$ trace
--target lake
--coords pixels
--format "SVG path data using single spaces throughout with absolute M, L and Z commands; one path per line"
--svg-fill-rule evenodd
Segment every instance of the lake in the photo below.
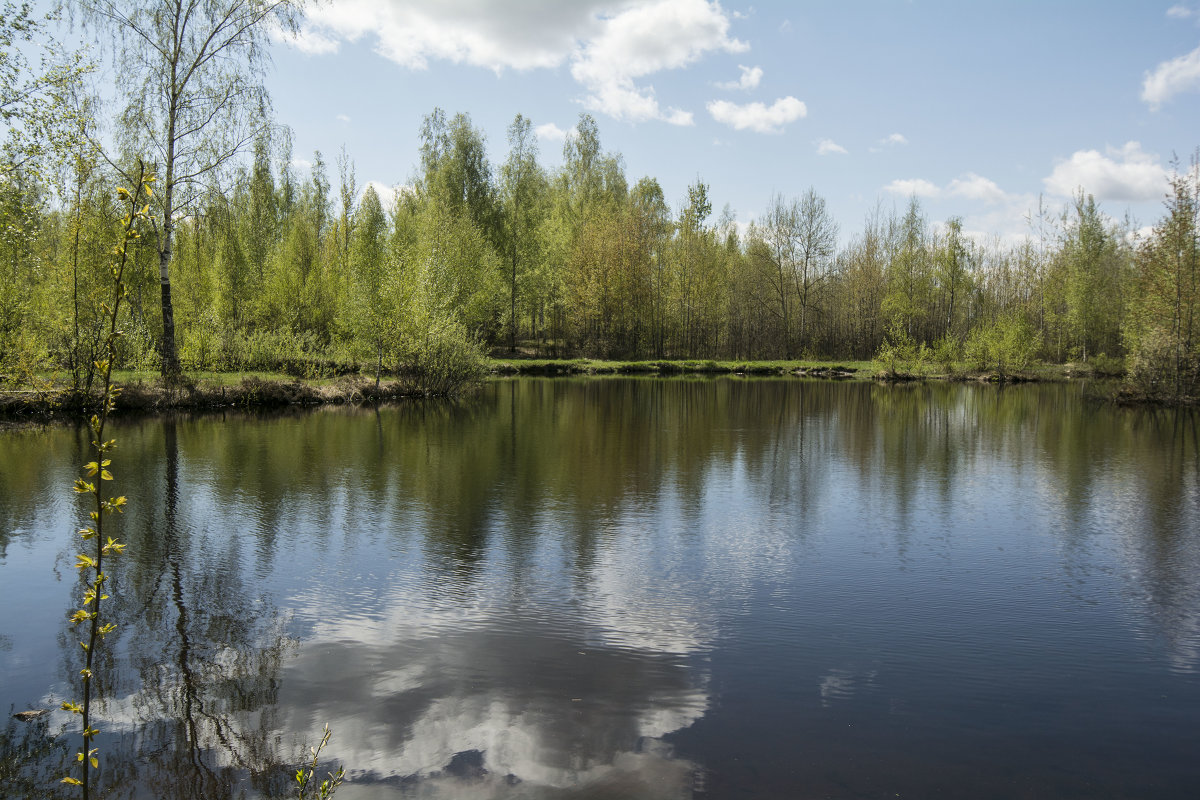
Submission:
M 725 377 L 717 379 L 499 379 L 464 401 L 276 414 L 121 419 L 114 423 L 116 488 L 130 498 L 119 532 L 129 549 L 112 566 L 108 612 L 119 625 L 100 664 L 102 781 L 122 797 L 261 797 L 289 792 L 287 768 L 330 725 L 329 765 L 343 763 L 349 777 L 338 798 L 1200 798 L 1200 422 L 1195 411 L 1124 409 L 1089 402 L 1078 385 L 881 384 Z M 0 770 L 6 796 L 47 794 L 79 743 L 65 711 L 22 723 L 10 714 L 74 699 L 82 652 L 67 619 L 82 592 L 73 566 L 83 508 L 70 486 L 88 456 L 86 428 L 62 426 L 0 432 Z

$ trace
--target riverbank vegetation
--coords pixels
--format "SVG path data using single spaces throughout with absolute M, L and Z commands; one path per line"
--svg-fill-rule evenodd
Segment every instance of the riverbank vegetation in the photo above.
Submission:
M 518 113 L 508 131 L 507 152 L 499 163 L 469 115 L 435 109 L 424 118 L 415 173 L 386 204 L 373 185 L 359 186 L 351 154 L 312 155 L 310 169 L 300 174 L 287 130 L 270 122 L 261 103 L 228 118 L 213 116 L 197 136 L 224 136 L 233 125 L 239 134 L 214 162 L 197 142 L 190 177 L 167 177 L 151 204 L 158 221 L 131 255 L 118 367 L 160 371 L 169 382 L 194 371 L 275 371 L 309 377 L 367 373 L 380 388 L 384 375 L 404 374 L 421 393 L 449 393 L 484 374 L 484 353 L 631 361 L 807 359 L 874 361 L 890 376 L 968 368 L 1008 376 L 1042 362 L 1127 374 L 1129 394 L 1166 401 L 1200 393 L 1200 245 L 1200 176 L 1195 162 L 1176 165 L 1163 217 L 1147 236 L 1113 220 L 1082 187 L 1065 212 L 1031 211 L 1029 235 L 1017 244 L 968 236 L 959 218 L 930 221 L 915 196 L 900 208 L 879 207 L 854 231 L 838 226 L 815 187 L 770 197 L 763 215 L 743 226 L 715 202 L 700 178 L 675 203 L 652 176 L 627 176 L 620 154 L 604 150 L 596 121 L 584 113 L 564 145 L 560 169 L 543 167 L 531 121 Z M 12 104 L 12 118 L 32 121 L 9 138 L 0 175 L 0 383 L 29 390 L 48 373 L 68 374 L 70 388 L 90 392 L 102 339 L 104 258 L 119 234 L 119 211 L 108 190 L 123 165 L 163 148 L 137 131 L 158 131 L 173 109 L 118 135 L 120 155 L 104 154 L 97 144 L 98 109 L 69 71 L 58 76 L 46 108 Z M 86 18 L 108 31 L 114 21 L 101 10 Z

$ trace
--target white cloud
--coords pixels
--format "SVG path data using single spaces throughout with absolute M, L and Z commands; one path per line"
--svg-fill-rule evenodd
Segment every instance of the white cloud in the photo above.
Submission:
M 730 20 L 718 4 L 699 0 L 660 0 L 654 3 L 631 7 L 605 20 L 603 29 L 583 46 L 571 67 L 572 76 L 589 90 L 583 105 L 614 118 L 636 122 L 651 119 L 659 119 L 675 124 L 689 125 L 693 122 L 691 113 L 674 109 L 661 110 L 652 87 L 638 87 L 634 80 L 665 70 L 686 67 L 710 51 L 741 52 L 749 48 L 746 44 L 728 36 Z
M 889 193 L 906 197 L 912 196 L 923 197 L 935 197 L 941 194 L 941 190 L 933 183 L 924 179 L 897 179 L 885 186 L 883 190 Z
M 346 123 L 350 123 L 351 119 L 347 114 L 340 113 L 336 115 L 336 119 L 341 122 Z
M 564 142 L 570 131 L 561 129 L 555 123 L 545 123 L 534 128 L 534 132 L 539 140 L 554 142 Z
M 849 153 L 845 148 L 830 139 L 822 139 L 817 144 L 817 154 L 822 156 L 829 155 L 845 155 Z
M 740 78 L 735 81 L 721 82 L 716 84 L 717 88 L 731 90 L 750 90 L 758 87 L 761 81 L 763 74 L 762 68 L 757 66 L 751 68 L 743 65 L 738 65 L 741 72 Z
M 1010 197 L 994 181 L 973 173 L 967 173 L 964 177 L 953 179 L 946 187 L 947 194 L 954 196 L 983 201 L 989 203 L 999 203 L 1004 202 Z
M 967 173 L 941 186 L 922 178 L 894 180 L 882 189 L 886 192 L 903 198 L 916 197 L 929 200 L 958 200 L 957 206 L 966 206 L 951 209 L 950 213 L 961 215 L 963 235 L 983 245 L 998 241 L 1010 246 L 1015 245 L 1030 236 L 1028 219 L 1041 199 L 1037 195 L 1005 192 L 994 181 L 974 173 Z M 931 226 L 941 235 L 947 230 L 944 222 L 934 221 Z M 976 201 L 972 204 L 963 204 L 961 200 Z
M 526 0 L 520 3 L 498 3 L 482 0 L 429 3 L 422 0 L 337 0 L 310 7 L 300 38 L 293 43 L 304 52 L 322 54 L 336 51 L 341 43 L 372 39 L 377 53 L 409 69 L 424 69 L 437 59 L 495 70 L 557 68 L 569 62 L 572 76 L 585 88 L 584 106 L 621 120 L 636 121 L 656 119 L 679 125 L 693 124 L 692 114 L 682 109 L 660 107 L 653 87 L 636 82 L 661 71 L 686 67 L 713 51 L 743 52 L 748 45 L 730 36 L 731 16 L 714 0 Z
M 1049 193 L 1060 196 L 1069 196 L 1080 188 L 1100 199 L 1119 201 L 1146 201 L 1162 197 L 1168 186 L 1168 173 L 1157 157 L 1142 151 L 1140 143 L 1131 140 L 1121 148 L 1107 148 L 1105 155 L 1093 149 L 1076 151 L 1069 159 L 1057 163 L 1050 175 L 1042 181 Z
M 1153 110 L 1157 110 L 1161 105 L 1175 95 L 1182 92 L 1200 89 L 1200 46 L 1189 53 L 1158 65 L 1153 72 L 1146 73 L 1143 84 L 1141 97 Z
M 1167 18 L 1182 19 L 1188 18 L 1196 14 L 1193 10 L 1183 5 L 1176 5 L 1167 9 L 1166 14 Z
M 1127 231 L 1125 238 L 1126 242 L 1135 246 L 1140 242 L 1144 242 L 1152 236 L 1155 230 L 1154 226 L 1143 226 L 1135 230 Z
M 870 153 L 877 153 L 882 152 L 884 148 L 905 145 L 909 143 L 907 138 L 903 135 L 897 132 L 889 135 L 883 138 L 878 141 L 878 146 L 869 147 Z
M 929 198 L 948 196 L 980 201 L 994 205 L 1014 202 L 1019 196 L 1009 194 L 1000 188 L 994 181 L 974 173 L 967 173 L 942 187 L 924 179 L 896 179 L 884 187 L 885 192 L 902 196 L 915 196 Z
M 713 118 L 738 130 L 748 129 L 761 133 L 781 133 L 784 125 L 806 116 L 807 109 L 804 103 L 791 96 L 777 100 L 769 107 L 759 101 L 741 105 L 722 100 L 709 102 L 706 107 Z
M 612 4 L 611 0 L 581 0 L 567 4 L 553 0 L 532 0 L 518 4 L 498 4 L 480 0 L 461 0 L 457 2 L 427 3 L 420 0 L 336 0 L 326 3 L 310 5 L 301 34 L 322 43 L 319 52 L 329 52 L 328 43 L 355 42 L 365 37 L 373 38 L 377 52 L 395 62 L 413 69 L 426 69 L 430 60 L 444 60 L 497 70 L 551 68 L 561 65 L 577 46 L 578 40 L 594 34 L 602 22 L 597 15 Z
M 303 29 L 294 35 L 278 30 L 271 31 L 274 39 L 284 41 L 307 55 L 325 55 L 337 52 L 340 46 L 338 41 L 317 31 L 309 29 Z

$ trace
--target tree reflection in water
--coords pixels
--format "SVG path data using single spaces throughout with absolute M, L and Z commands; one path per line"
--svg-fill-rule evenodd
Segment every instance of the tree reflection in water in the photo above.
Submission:
M 1004 779 L 981 738 L 1008 742 L 1008 755 L 1065 796 L 1075 791 L 1093 741 L 1114 718 L 1137 729 L 1166 772 L 1183 770 L 1156 702 L 1163 673 L 1187 677 L 1200 669 L 1200 484 L 1196 413 L 1132 411 L 1088 404 L 1075 387 L 833 384 L 790 380 L 559 380 L 497 381 L 469 402 L 281 415 L 178 418 L 126 422 L 118 432 L 132 506 L 120 535 L 130 546 L 113 579 L 120 638 L 104 686 L 105 751 L 118 757 L 103 780 L 129 796 L 267 796 L 288 790 L 286 769 L 328 721 L 334 732 L 328 755 L 349 769 L 342 796 L 678 797 L 705 788 L 711 795 L 781 796 L 799 780 L 814 793 L 861 793 L 885 782 L 926 796 L 941 791 L 938 774 L 985 793 Z M 70 527 L 44 498 L 21 507 L 0 496 L 0 559 Z M 28 475 L 0 475 L 3 486 L 41 499 L 69 484 L 70 431 L 49 431 Z M 0 760 L 32 747 L 41 762 L 60 760 L 54 721 L 4 729 Z M 1110 777 L 1114 796 L 1137 796 L 1129 761 Z M 1026 732 L 1031 717 L 1054 735 L 1034 749 Z M 886 751 L 870 773 L 845 753 Z M 33 440 L 0 437 L 0 463 Z M 30 634 L 6 622 L 0 633 L 20 649 Z M 65 592 L 48 578 L 31 589 L 56 602 Z M 62 675 L 79 669 L 64 632 Z M 1064 695 L 1082 717 L 1057 721 Z M 952 753 L 958 773 L 929 754 Z

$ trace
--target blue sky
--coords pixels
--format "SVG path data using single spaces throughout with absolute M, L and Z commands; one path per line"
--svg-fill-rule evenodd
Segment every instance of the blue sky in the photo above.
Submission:
M 312 10 L 299 41 L 277 41 L 269 83 L 278 120 L 292 128 L 297 160 L 320 148 L 335 179 L 334 157 L 343 145 L 355 162 L 359 181 L 391 186 L 409 181 L 415 168 L 421 119 L 435 107 L 468 112 L 487 137 L 494 165 L 507 154 L 506 128 L 519 111 L 538 126 L 543 165 L 560 164 L 562 136 L 584 111 L 596 117 L 605 149 L 622 153 L 631 184 L 645 174 L 657 178 L 674 206 L 697 177 L 708 183 L 716 211 L 728 203 L 742 224 L 762 213 L 775 192 L 794 197 L 811 186 L 827 200 L 847 239 L 878 202 L 901 206 L 915 192 L 934 223 L 959 214 L 970 232 L 1015 237 L 1027 230 L 1023 218 L 1041 195 L 1058 207 L 1082 184 L 1114 218 L 1130 212 L 1143 227 L 1159 219 L 1172 154 L 1186 161 L 1200 143 L 1200 1 L 944 2 L 888 0 L 802 3 L 687 0 L 332 0 Z

